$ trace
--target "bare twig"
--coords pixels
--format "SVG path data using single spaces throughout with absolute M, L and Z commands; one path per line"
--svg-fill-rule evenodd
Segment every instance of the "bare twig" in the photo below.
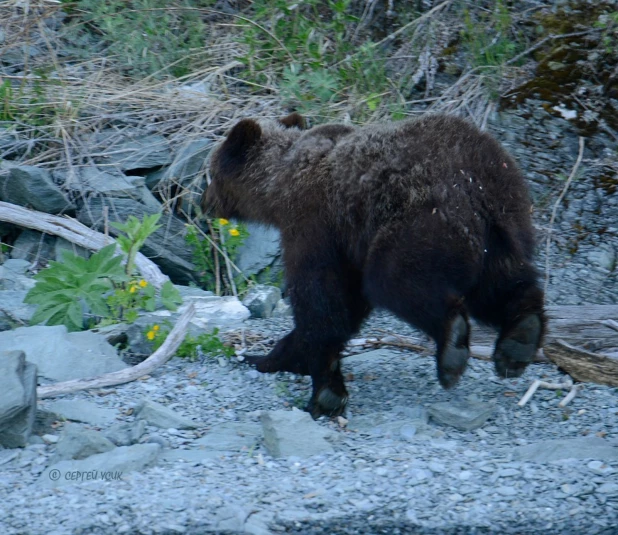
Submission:
M 573 168 L 568 178 L 562 191 L 554 205 L 548 227 L 547 234 L 545 255 L 546 253 L 545 266 L 545 282 L 544 291 L 546 295 L 549 283 L 550 261 L 550 254 L 551 238 L 554 222 L 559 206 L 566 194 L 570 185 L 577 173 L 583 157 L 584 147 L 584 138 L 580 136 L 579 139 L 579 151 L 577 159 Z
M 542 39 L 538 42 L 524 51 L 518 54 L 509 60 L 503 65 L 510 65 L 517 62 L 521 58 L 526 56 L 539 48 L 549 41 L 558 39 L 562 39 L 587 35 L 592 33 L 599 32 L 599 29 L 591 29 L 583 31 L 557 35 L 553 34 L 546 37 Z
M 573 381 L 570 377 L 566 377 L 568 378 L 562 383 L 551 383 L 539 380 L 535 380 L 531 385 L 525 394 L 518 403 L 518 406 L 523 407 L 531 398 L 534 394 L 538 388 L 544 388 L 554 390 L 571 389 L 573 386 Z M 564 406 L 573 398 L 575 394 L 574 393 L 565 403 L 563 399 Z

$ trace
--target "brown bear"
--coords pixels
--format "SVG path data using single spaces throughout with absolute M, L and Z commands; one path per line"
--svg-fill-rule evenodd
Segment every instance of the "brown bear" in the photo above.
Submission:
M 296 326 L 266 357 L 250 359 L 261 372 L 288 371 L 312 376 L 313 392 L 307 408 L 314 418 L 322 414 L 337 415 L 343 412 L 348 397 L 340 367 L 340 352 L 374 307 L 385 308 L 431 336 L 437 344 L 437 378 L 446 389 L 456 384 L 465 368 L 469 354 L 469 316 L 500 330 L 493 357 L 497 373 L 503 377 L 518 377 L 534 356 L 545 330 L 544 298 L 533 263 L 534 235 L 530 214 L 531 205 L 525 181 L 512 158 L 492 137 L 461 118 L 444 115 L 426 115 L 417 119 L 361 127 L 328 124 L 305 130 L 303 117 L 293 114 L 281 120 L 245 119 L 236 124 L 210 157 L 211 182 L 202 198 L 203 211 L 220 217 L 259 222 L 280 228 L 286 280 Z

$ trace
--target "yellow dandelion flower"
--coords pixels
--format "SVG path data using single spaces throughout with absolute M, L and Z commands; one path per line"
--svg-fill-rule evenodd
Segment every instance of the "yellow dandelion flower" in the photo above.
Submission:
M 229 230 L 229 233 L 230 235 L 235 237 L 240 235 L 240 231 L 239 233 L 238 229 L 233 228 Z
M 229 221 L 228 220 L 224 218 L 220 218 L 219 220 L 219 224 L 222 226 L 228 225 L 229 223 Z
M 139 281 L 139 286 L 143 288 L 147 286 L 148 285 L 147 281 L 146 281 L 143 279 Z
M 157 331 L 160 329 L 159 325 L 154 325 L 152 328 L 152 330 L 156 332 Z
M 148 330 L 147 336 L 148 340 L 152 341 L 155 337 L 156 334 L 154 330 L 150 330 L 149 332 Z
M 133 285 L 131 287 L 130 285 L 129 292 L 131 293 L 135 293 L 137 289 L 137 287 Z

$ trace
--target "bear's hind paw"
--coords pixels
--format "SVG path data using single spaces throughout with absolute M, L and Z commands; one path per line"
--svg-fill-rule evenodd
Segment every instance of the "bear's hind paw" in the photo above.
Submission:
M 348 398 L 347 394 L 341 395 L 337 394 L 328 387 L 323 387 L 316 395 L 312 397 L 305 409 L 311 415 L 313 419 L 316 419 L 323 415 L 334 417 L 342 415 L 345 410 Z
M 542 322 L 540 317 L 535 314 L 531 314 L 522 319 L 502 338 L 498 341 L 493 357 L 497 374 L 501 377 L 506 378 L 513 378 L 521 376 L 526 367 L 533 360 L 540 342 L 542 330 Z

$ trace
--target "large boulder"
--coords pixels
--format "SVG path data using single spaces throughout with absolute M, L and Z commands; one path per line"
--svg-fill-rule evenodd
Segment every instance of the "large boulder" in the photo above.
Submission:
M 18 328 L 12 331 L 0 332 L 0 346 L 5 350 L 18 350 L 24 352 L 29 362 L 36 364 L 40 377 L 53 381 L 64 381 L 74 379 L 88 378 L 123 369 L 128 366 L 118 357 L 115 349 L 109 344 L 103 336 L 89 332 L 80 332 L 68 333 L 65 326 L 34 326 Z
M 248 277 L 253 275 L 257 275 L 269 268 L 271 272 L 266 278 L 270 279 L 262 282 L 275 282 L 281 267 L 277 262 L 280 255 L 280 235 L 277 229 L 254 223 L 248 223 L 247 228 L 249 235 L 243 244 L 238 249 L 238 253 L 235 263 L 244 274 Z
M 0 445 L 8 448 L 25 447 L 33 428 L 36 414 L 36 366 L 26 361 L 25 353 L 21 351 L 1 351 L 0 356 Z
M 32 166 L 12 166 L 0 170 L 0 200 L 22 206 L 28 206 L 40 211 L 54 214 L 74 212 L 75 206 L 69 202 L 63 192 L 53 181 L 50 173 L 44 169 Z
M 146 134 L 138 129 L 132 130 L 127 129 L 120 133 L 110 129 L 93 135 L 88 142 L 90 148 L 96 155 L 92 158 L 96 163 L 124 171 L 146 170 L 167 165 L 172 161 L 170 148 L 167 141 L 163 136 L 155 134 Z
M 11 252 L 11 258 L 24 260 L 32 264 L 42 262 L 46 262 L 53 258 L 54 254 L 54 249 L 55 237 L 36 231 L 27 229 L 22 231 L 14 243 Z

